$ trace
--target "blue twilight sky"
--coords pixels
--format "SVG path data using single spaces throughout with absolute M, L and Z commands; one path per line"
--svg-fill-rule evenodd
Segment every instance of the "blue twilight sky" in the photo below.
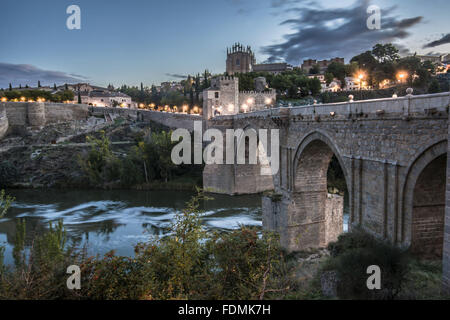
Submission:
M 404 52 L 433 53 L 450 52 L 450 0 L 358 0 L 164 0 L 0 0 L 0 87 L 7 87 L 10 82 L 15 86 L 28 84 L 35 86 L 38 79 L 44 84 L 86 81 L 99 85 L 138 85 L 141 81 L 146 85 L 157 84 L 162 81 L 179 79 L 177 75 L 195 74 L 207 69 L 214 73 L 225 72 L 226 47 L 238 42 L 252 46 L 259 62 L 277 60 L 299 65 L 303 59 L 342 56 L 347 60 L 356 54 L 369 49 L 377 42 L 395 42 Z M 365 22 L 368 16 L 365 9 L 373 3 L 382 9 L 382 30 L 368 30 Z M 67 30 L 67 6 L 77 4 L 81 9 L 81 30 Z

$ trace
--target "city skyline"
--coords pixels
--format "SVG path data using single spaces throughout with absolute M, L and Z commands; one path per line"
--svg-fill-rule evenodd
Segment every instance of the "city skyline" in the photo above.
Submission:
M 35 86 L 39 79 L 43 85 L 61 84 L 65 82 L 88 82 L 98 85 L 138 85 L 142 82 L 148 86 L 165 81 L 178 80 L 206 69 L 214 73 L 221 73 L 225 71 L 226 48 L 236 42 L 251 45 L 255 52 L 258 62 L 271 61 L 285 61 L 297 66 L 306 58 L 324 59 L 342 55 L 346 60 L 380 42 L 394 42 L 400 49 L 421 54 L 450 52 L 446 9 L 450 4 L 440 0 L 431 8 L 422 1 L 409 1 L 407 6 L 400 1 L 341 1 L 338 8 L 331 1 L 273 0 L 256 1 L 232 0 L 209 1 L 201 0 L 191 3 L 174 0 L 165 2 L 119 1 L 112 2 L 100 1 L 42 1 L 35 3 L 28 1 L 20 5 L 12 1 L 7 1 L 2 5 L 7 14 L 0 23 L 0 36 L 5 39 L 0 55 L 0 87 L 26 85 Z M 368 30 L 364 23 L 367 16 L 366 8 L 371 4 L 378 5 L 382 11 L 382 30 Z M 68 30 L 66 26 L 66 8 L 74 3 L 81 8 L 81 30 Z

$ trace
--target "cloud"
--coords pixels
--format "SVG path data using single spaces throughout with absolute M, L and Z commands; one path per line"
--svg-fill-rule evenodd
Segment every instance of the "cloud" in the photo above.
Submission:
M 441 39 L 433 41 L 428 43 L 423 46 L 424 50 L 426 48 L 431 48 L 445 44 L 446 44 L 450 43 L 450 33 L 447 34 L 441 37 Z
M 38 81 L 40 81 L 42 85 L 48 85 L 70 83 L 74 83 L 87 80 L 87 78 L 80 75 L 72 74 L 68 74 L 63 72 L 57 71 L 44 70 L 29 64 L 13 64 L 0 62 L 0 88 L 4 88 L 8 87 L 10 82 L 15 87 L 21 85 L 37 86 Z
M 345 8 L 323 8 L 318 4 L 311 6 L 310 2 L 306 3 L 302 0 L 296 2 L 305 6 L 289 7 L 284 12 L 292 16 L 282 21 L 280 25 L 290 25 L 294 32 L 284 36 L 284 40 L 280 43 L 263 47 L 261 52 L 269 56 L 268 61 L 286 61 L 295 65 L 299 64 L 302 59 L 313 58 L 322 59 L 334 57 L 343 57 L 348 59 L 359 53 L 369 50 L 377 43 L 393 42 L 406 38 L 410 35 L 409 29 L 422 21 L 423 17 L 419 16 L 406 19 L 400 19 L 390 15 L 397 8 L 394 6 L 381 9 L 381 30 L 368 30 L 367 25 L 368 16 L 367 9 L 371 4 L 370 0 L 357 1 L 352 6 Z M 272 6 L 278 7 L 292 4 L 292 0 L 272 0 Z
M 188 77 L 188 76 L 180 74 L 166 73 L 166 76 L 168 76 L 172 78 L 183 79 L 187 79 Z

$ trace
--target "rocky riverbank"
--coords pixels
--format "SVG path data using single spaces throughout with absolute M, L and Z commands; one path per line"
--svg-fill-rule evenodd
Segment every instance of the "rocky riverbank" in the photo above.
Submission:
M 29 128 L 11 129 L 4 139 L 0 141 L 0 182 L 3 186 L 20 188 L 79 187 L 85 186 L 85 178 L 77 162 L 78 156 L 89 151 L 90 145 L 86 140 L 86 136 L 100 137 L 100 131 L 104 131 L 111 143 L 111 147 L 114 153 L 119 156 L 126 154 L 137 142 L 141 138 L 153 129 L 165 129 L 160 125 L 147 122 L 138 122 L 125 118 L 117 118 L 112 121 L 97 117 L 91 117 L 86 120 L 66 122 L 48 125 L 40 129 Z

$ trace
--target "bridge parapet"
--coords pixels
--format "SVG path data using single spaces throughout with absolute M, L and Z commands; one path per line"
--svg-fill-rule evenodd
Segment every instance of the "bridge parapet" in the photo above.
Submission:
M 280 110 L 284 110 L 289 109 L 290 117 L 303 117 L 326 116 L 338 117 L 361 114 L 372 115 L 409 116 L 415 116 L 421 114 L 435 114 L 441 112 L 447 112 L 450 104 L 450 92 L 425 95 L 409 96 L 394 98 L 388 98 L 338 103 L 310 105 L 306 106 L 282 108 L 276 108 L 233 115 L 225 116 L 217 116 L 213 119 L 217 121 L 223 120 L 253 118 L 256 117 L 280 117 Z

